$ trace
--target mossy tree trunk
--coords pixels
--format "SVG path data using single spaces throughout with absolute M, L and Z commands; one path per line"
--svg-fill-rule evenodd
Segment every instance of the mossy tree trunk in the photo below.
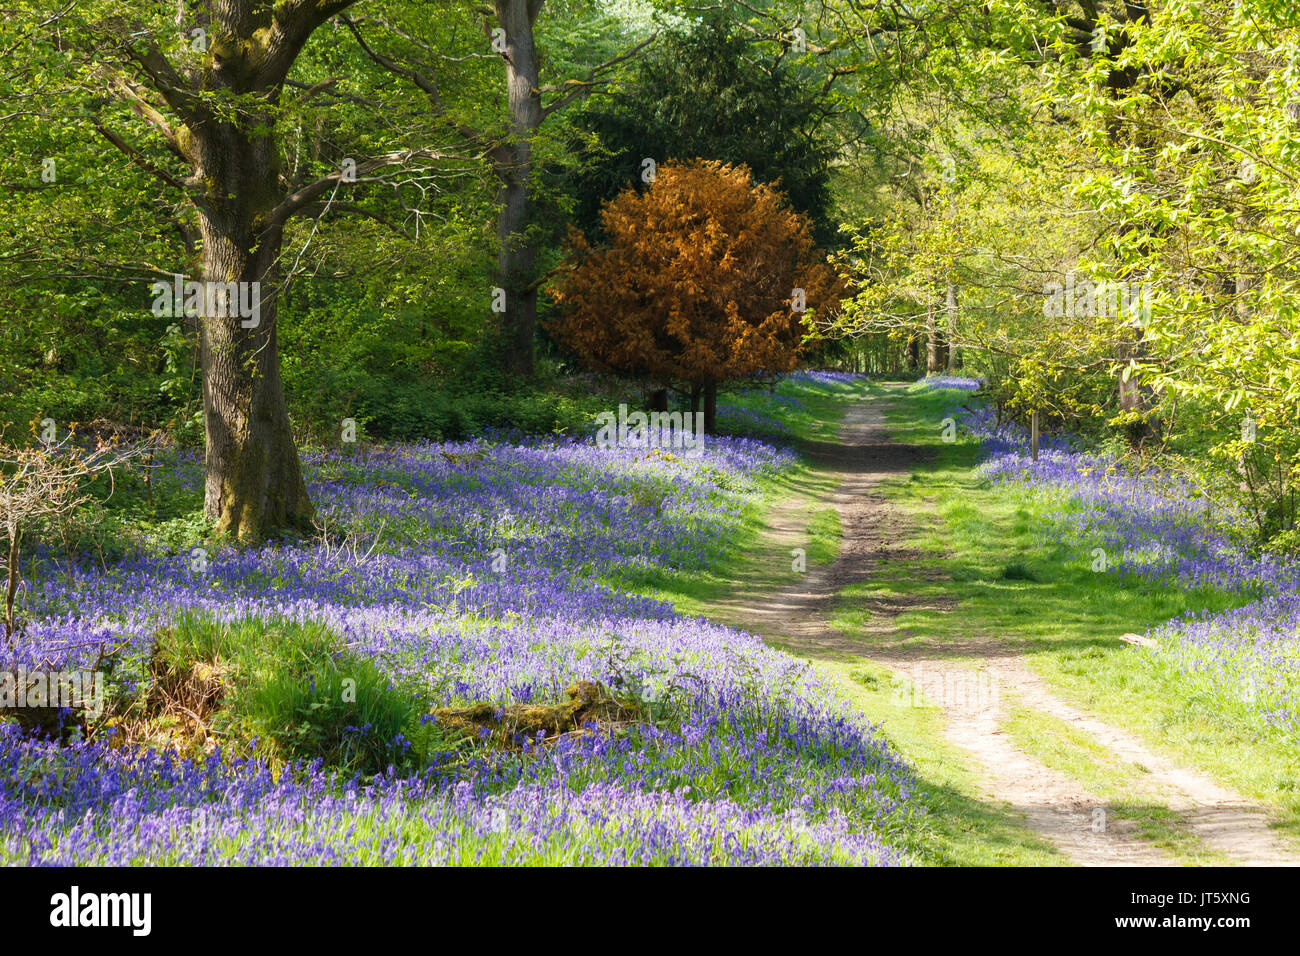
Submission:
M 202 315 L 194 316 L 202 371 L 206 448 L 205 509 L 220 533 L 242 540 L 257 540 L 278 529 L 308 529 L 313 514 L 292 435 L 281 378 L 277 336 L 277 298 L 284 227 L 291 216 L 319 214 L 324 195 L 344 178 L 340 171 L 303 184 L 282 175 L 277 124 L 282 114 L 281 94 L 292 65 L 314 31 L 354 4 L 355 0 L 297 0 L 273 4 L 255 0 L 225 0 L 217 4 L 183 5 L 179 14 L 188 35 L 204 36 L 202 47 L 164 51 L 151 31 L 110 29 L 93 51 L 90 74 L 160 135 L 166 148 L 189 168 L 183 177 L 158 164 L 95 116 L 91 121 L 100 134 L 136 164 L 185 197 L 197 216 L 202 282 L 224 284 L 219 294 L 206 296 Z M 356 162 L 356 174 L 405 162 L 412 154 L 392 154 Z M 251 316 L 238 306 L 256 304 Z
M 219 7 L 209 28 L 213 38 L 199 85 L 217 97 L 211 101 L 195 100 L 179 144 L 192 167 L 202 247 L 202 279 L 206 287 L 230 290 L 207 299 L 208 310 L 200 318 L 200 356 L 206 442 L 205 471 L 205 510 L 220 535 L 254 542 L 279 529 L 310 530 L 313 511 L 302 475 L 282 384 L 277 334 L 277 311 L 283 231 L 288 217 L 308 205 L 312 195 L 287 196 L 282 184 L 279 139 L 275 134 L 280 91 L 294 58 L 313 30 L 348 3 L 311 2 L 271 7 L 251 2 L 232 2 Z M 208 103 L 228 102 L 229 109 L 213 109 Z
M 946 291 L 946 302 L 948 343 L 947 368 L 948 372 L 955 372 L 960 366 L 957 340 L 958 336 L 958 305 L 957 286 L 955 280 L 949 279 Z
M 937 323 L 935 303 L 932 298 L 927 304 L 926 323 L 926 368 L 927 374 L 936 374 L 943 371 L 946 363 L 945 348 L 942 336 Z
M 261 295 L 255 325 L 240 316 L 207 316 L 202 319 L 201 357 L 206 445 L 205 468 L 205 511 L 216 523 L 218 533 L 242 540 L 258 540 L 274 529 L 309 530 L 313 511 L 302 475 L 282 386 L 277 337 L 276 310 L 280 230 L 277 226 L 258 233 L 242 214 L 231 217 L 202 216 L 204 242 L 203 273 L 205 281 L 256 283 Z

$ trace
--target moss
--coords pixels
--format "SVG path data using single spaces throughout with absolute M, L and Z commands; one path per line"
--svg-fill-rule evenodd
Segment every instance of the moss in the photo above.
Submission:
M 246 37 L 222 35 L 211 40 L 208 51 L 208 63 L 211 69 L 222 72 L 235 79 L 237 88 L 245 86 L 255 77 L 265 59 L 270 28 L 261 28 Z
M 642 715 L 638 703 L 617 699 L 601 685 L 588 681 L 579 681 L 566 689 L 566 702 L 551 705 L 524 704 L 501 707 L 487 702 L 461 707 L 438 708 L 430 712 L 439 724 L 450 729 L 469 732 L 478 737 L 488 737 L 501 744 L 509 744 L 521 736 L 536 738 L 539 734 L 548 739 L 575 732 L 591 732 L 591 726 L 608 728 L 637 720 Z
M 194 144 L 194 135 L 187 125 L 179 125 L 175 132 L 175 141 L 178 149 L 192 164 L 195 160 L 192 151 Z

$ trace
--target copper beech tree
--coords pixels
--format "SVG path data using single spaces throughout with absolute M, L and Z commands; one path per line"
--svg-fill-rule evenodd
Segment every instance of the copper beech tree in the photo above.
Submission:
M 790 209 L 778 189 L 753 182 L 749 168 L 698 160 L 661 166 L 653 183 L 643 192 L 630 188 L 605 204 L 600 215 L 607 243 L 596 247 L 576 231 L 570 238 L 569 267 L 551 283 L 551 293 L 560 308 L 550 330 L 592 367 L 643 378 L 659 386 L 686 385 L 695 412 L 702 397 L 706 432 L 715 431 L 717 386 L 722 382 L 793 370 L 797 365 L 811 312 L 834 311 L 844 290 L 814 243 L 809 220 Z

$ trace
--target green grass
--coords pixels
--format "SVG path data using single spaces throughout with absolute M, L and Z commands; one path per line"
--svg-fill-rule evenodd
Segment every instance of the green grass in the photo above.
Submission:
M 850 699 L 871 719 L 881 725 L 888 740 L 913 766 L 919 781 L 920 801 L 928 812 L 924 825 L 911 833 L 907 847 L 924 866 L 1057 866 L 1069 863 L 1059 851 L 1025 827 L 1010 807 L 981 798 L 978 779 L 968 755 L 944 740 L 942 711 L 937 707 L 916 704 L 922 695 L 912 690 L 909 680 L 869 661 L 821 665 L 847 687 Z
M 942 713 L 936 708 L 910 705 L 913 695 L 905 692 L 907 681 L 868 661 L 817 664 L 868 718 L 881 725 L 890 745 L 916 769 L 925 816 L 921 825 L 895 837 L 924 866 L 1063 866 L 1067 861 L 1055 848 L 1024 827 L 1012 808 L 983 799 L 969 756 L 942 740 Z M 817 506 L 836 488 L 833 476 L 804 460 L 794 469 L 761 485 L 759 499 L 747 514 L 727 558 L 708 572 L 661 576 L 647 592 L 672 601 L 681 613 L 705 616 L 744 627 L 744 609 L 793 584 L 798 574 L 791 569 L 791 546 L 805 548 L 808 570 L 831 563 L 838 554 L 842 530 L 836 509 Z M 863 382 L 800 396 L 811 414 L 792 417 L 788 422 L 798 441 L 836 441 L 840 421 L 851 403 L 885 394 L 879 384 Z M 777 518 L 802 522 L 803 534 L 796 544 L 770 533 L 769 523 Z
M 428 709 L 407 689 L 395 688 L 372 661 L 343 652 L 339 637 L 321 623 L 249 617 L 226 623 L 205 615 L 185 614 L 159 633 L 148 669 L 152 684 L 168 688 L 167 696 L 185 706 L 194 692 L 197 666 L 206 665 L 208 677 L 198 677 L 199 686 L 220 682 L 220 705 L 212 719 L 212 730 L 237 748 L 253 746 L 272 761 L 321 758 L 328 764 L 348 771 L 379 772 L 390 763 L 404 764 L 426 756 L 431 740 L 418 718 Z M 398 735 L 419 745 L 411 751 L 402 745 Z
M 1230 862 L 1226 856 L 1208 847 L 1196 837 L 1179 814 L 1168 808 L 1152 782 L 1146 779 L 1147 771 L 1139 765 L 1123 760 L 1090 736 L 1056 717 L 1031 708 L 1014 706 L 1001 722 L 1001 729 L 1018 748 L 1039 759 L 1042 763 L 1071 777 L 1100 801 L 1099 807 L 1105 811 L 1107 827 L 1119 820 L 1133 823 L 1133 836 L 1167 851 L 1182 865 L 1225 865 Z
M 1300 762 L 1293 743 L 1261 732 L 1244 704 L 1232 705 L 1195 686 L 1159 659 L 1119 641 L 1119 635 L 1148 629 L 1186 611 L 1229 608 L 1243 599 L 1209 590 L 1185 591 L 1092 571 L 1092 541 L 1057 541 L 1047 533 L 1056 502 L 1009 485 L 993 486 L 974 475 L 982 453 L 974 441 L 943 442 L 942 421 L 967 394 L 890 389 L 874 384 L 833 396 L 816 411 L 825 418 L 817 428 L 795 428 L 803 440 L 832 441 L 847 402 L 867 398 L 884 402 L 893 438 L 933 447 L 933 458 L 886 483 L 885 491 L 896 504 L 919 515 L 916 560 L 892 566 L 891 578 L 845 589 L 832 623 L 851 637 L 871 620 L 862 597 L 915 597 L 934 610 L 907 610 L 894 621 L 897 644 L 936 649 L 977 636 L 1007 645 L 1025 657 L 1062 698 L 1136 734 L 1154 749 L 1207 773 L 1275 811 L 1285 832 L 1300 832 Z M 984 799 L 970 756 L 943 741 L 942 713 L 936 708 L 909 706 L 898 690 L 906 682 L 879 666 L 860 661 L 821 663 L 865 714 L 881 725 L 892 745 L 915 767 L 924 789 L 929 822 L 909 838 L 909 848 L 921 862 L 934 865 L 1051 865 L 1067 862 L 1057 851 L 1026 828 L 1012 809 Z M 834 486 L 829 476 L 805 463 L 782 480 L 767 484 L 730 557 L 711 573 L 667 584 L 658 591 L 684 611 L 744 625 L 736 609 L 792 584 L 787 542 L 765 532 L 765 515 L 801 513 L 809 568 L 835 560 L 840 526 L 834 511 L 816 505 Z M 1103 799 L 1110 814 L 1132 824 L 1135 835 L 1165 849 L 1185 864 L 1218 864 L 1225 859 L 1201 844 L 1143 780 L 1142 770 L 1118 761 L 1101 744 L 1060 720 L 1021 708 L 1003 728 L 1017 745 Z
M 1138 735 L 1151 747 L 1198 769 L 1277 812 L 1285 831 L 1300 835 L 1300 751 L 1281 734 L 1267 732 L 1243 703 L 1235 705 L 1193 684 L 1156 656 L 1118 641 L 1120 634 L 1143 631 L 1184 612 L 1205 609 L 1220 610 L 1243 602 L 1241 597 L 1203 589 L 1186 591 L 1161 583 L 1127 580 L 1091 570 L 1092 541 L 1058 541 L 1046 534 L 1056 502 L 1012 485 L 991 485 L 974 475 L 981 453 L 975 442 L 942 443 L 938 423 L 963 396 L 913 390 L 890 401 L 886 419 L 895 438 L 933 446 L 935 460 L 886 485 L 887 494 L 901 507 L 933 517 L 918 522 L 923 557 L 897 570 L 891 586 L 904 593 L 948 599 L 956 605 L 947 610 L 911 610 L 897 618 L 907 643 L 937 647 L 977 635 L 1015 647 L 1062 698 Z M 846 606 L 867 592 L 860 587 L 844 592 Z M 852 613 L 840 613 L 851 625 Z
M 725 406 L 754 412 L 779 421 L 785 433 L 784 439 L 833 442 L 837 439 L 838 425 L 847 403 L 870 392 L 872 385 L 863 379 L 852 383 L 814 383 L 786 380 L 776 385 L 770 396 L 767 389 L 724 389 L 719 394 L 720 426 L 726 432 L 726 417 L 720 409 Z M 783 436 L 773 436 L 764 429 L 750 432 L 755 436 L 781 441 Z
M 703 615 L 731 621 L 731 613 L 748 600 L 757 600 L 793 583 L 800 574 L 794 568 L 793 548 L 803 548 L 807 570 L 832 562 L 838 553 L 840 531 L 837 511 L 816 505 L 834 490 L 835 481 L 823 471 L 803 460 L 781 474 L 760 479 L 752 503 L 738 516 L 724 557 L 709 568 L 688 570 L 650 569 L 631 581 L 625 576 L 614 583 L 619 587 L 668 600 L 685 616 Z M 806 385 L 783 381 L 776 393 L 799 399 L 804 409 L 765 405 L 761 393 L 742 392 L 719 399 L 753 407 L 782 420 L 796 442 L 833 440 L 847 406 L 869 395 L 872 386 L 865 382 L 841 385 Z M 767 533 L 769 519 L 778 507 L 804 529 L 796 540 L 778 541 Z M 723 598 L 734 602 L 730 608 L 720 605 Z
M 839 552 L 839 544 L 842 532 L 841 523 L 838 512 L 833 507 L 813 512 L 807 526 L 808 543 L 806 549 L 806 554 L 809 565 L 825 565 L 834 561 Z

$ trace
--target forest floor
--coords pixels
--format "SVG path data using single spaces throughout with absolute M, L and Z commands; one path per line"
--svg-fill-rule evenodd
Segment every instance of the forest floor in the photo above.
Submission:
M 786 499 L 769 512 L 763 546 L 772 562 L 806 544 L 810 514 L 839 521 L 839 552 L 832 560 L 813 565 L 774 595 L 769 574 L 743 574 L 730 591 L 708 603 L 711 616 L 764 635 L 773 645 L 813 661 L 861 705 L 915 764 L 930 795 L 938 836 L 917 851 L 924 863 L 1113 865 L 1300 865 L 1300 847 L 1276 826 L 1276 812 L 1143 740 L 1138 728 L 1116 724 L 1060 695 L 1029 661 L 1035 646 L 1003 631 L 990 631 L 977 615 L 964 625 L 965 606 L 943 555 L 928 561 L 922 541 L 943 521 L 922 498 L 919 508 L 901 504 L 894 489 L 934 462 L 936 446 L 893 436 L 886 414 L 906 399 L 903 386 L 882 385 L 848 407 L 835 440 L 804 441 L 802 451 L 826 480 L 807 496 Z M 929 630 L 915 622 L 941 618 L 946 626 Z

